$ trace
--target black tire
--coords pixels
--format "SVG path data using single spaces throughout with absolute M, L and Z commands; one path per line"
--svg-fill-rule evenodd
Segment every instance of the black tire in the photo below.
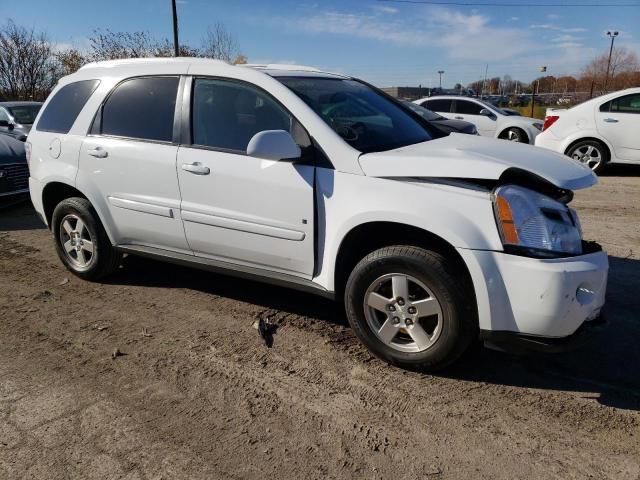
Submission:
M 442 369 L 454 362 L 478 339 L 479 333 L 475 297 L 466 274 L 453 267 L 454 263 L 444 257 L 440 253 L 412 246 L 392 246 L 377 250 L 369 254 L 356 265 L 348 280 L 345 291 L 345 305 L 348 320 L 355 333 L 374 355 L 391 364 L 412 370 L 433 371 Z M 365 293 L 382 277 L 391 273 L 408 275 L 418 280 L 430 290 L 440 304 L 442 322 L 440 333 L 436 340 L 425 350 L 417 352 L 400 351 L 382 341 L 374 331 L 367 319 L 365 303 Z
M 570 146 L 566 153 L 566 155 L 575 160 L 587 165 L 595 174 L 601 174 L 605 169 L 610 158 L 608 148 L 600 141 L 591 139 L 578 142 Z M 589 151 L 590 147 L 594 149 L 593 151 L 600 155 L 600 161 L 596 164 L 590 164 L 589 161 L 576 157 L 584 157 Z
M 66 268 L 77 276 L 86 280 L 93 281 L 100 279 L 114 272 L 120 265 L 122 255 L 114 249 L 103 227 L 95 210 L 86 198 L 72 197 L 61 201 L 56 207 L 53 212 L 51 225 L 56 251 Z M 65 219 L 73 219 L 74 217 L 80 219 L 86 228 L 85 233 L 85 238 L 89 238 L 89 243 L 93 245 L 92 252 L 85 266 L 78 265 L 66 251 L 63 240 L 62 223 Z
M 512 127 L 505 130 L 500 134 L 499 138 L 511 141 L 518 143 L 522 143 L 529 144 L 529 139 L 525 131 L 516 127 Z

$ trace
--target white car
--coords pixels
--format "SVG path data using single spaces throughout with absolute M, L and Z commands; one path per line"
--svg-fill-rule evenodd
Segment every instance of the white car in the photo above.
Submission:
M 619 163 L 636 164 L 640 163 L 640 88 L 631 88 L 602 96 L 588 101 L 567 110 L 555 109 L 548 110 L 542 134 L 536 138 L 536 145 L 562 153 L 588 166 L 597 173 L 601 172 L 608 163 Z
M 391 363 L 409 368 L 436 369 L 450 364 L 478 339 L 505 349 L 520 345 L 556 349 L 595 326 L 604 302 L 608 267 L 607 256 L 597 244 L 583 242 L 576 213 L 567 206 L 574 190 L 591 186 L 598 180 L 589 169 L 553 152 L 470 135 L 443 136 L 420 116 L 382 92 L 354 78 L 295 66 L 233 66 L 220 61 L 187 58 L 122 60 L 90 64 L 60 81 L 43 107 L 28 138 L 31 197 L 36 210 L 51 229 L 58 255 L 66 267 L 82 279 L 97 280 L 117 269 L 123 252 L 276 283 L 343 300 L 352 329 L 373 353 Z
M 506 112 L 490 103 L 477 98 L 457 96 L 437 96 L 417 100 L 413 102 L 450 119 L 462 120 L 474 123 L 480 135 L 509 140 L 515 142 L 533 144 L 536 137 L 542 129 L 543 125 L 542 121 L 532 118 L 525 117 Z

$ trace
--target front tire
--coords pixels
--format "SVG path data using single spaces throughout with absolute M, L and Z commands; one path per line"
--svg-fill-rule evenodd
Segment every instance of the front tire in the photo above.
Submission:
M 499 138 L 518 143 L 522 143 L 529 144 L 529 139 L 526 133 L 522 129 L 513 127 L 507 129 L 500 134 Z
M 57 205 L 52 216 L 52 230 L 56 252 L 67 269 L 77 276 L 86 280 L 94 281 L 107 276 L 118 268 L 122 257 L 113 247 L 93 207 L 87 199 L 78 197 L 72 197 L 64 200 Z
M 391 364 L 412 370 L 431 371 L 442 369 L 457 360 L 478 337 L 478 327 L 475 300 L 465 275 L 451 267 L 452 262 L 439 253 L 412 246 L 393 246 L 377 250 L 369 254 L 356 265 L 348 280 L 345 292 L 345 304 L 348 320 L 355 333 L 373 354 Z
M 590 168 L 594 173 L 599 174 L 604 170 L 609 159 L 609 153 L 604 144 L 596 140 L 584 140 L 573 145 L 567 150 L 566 155 L 576 161 L 584 164 Z

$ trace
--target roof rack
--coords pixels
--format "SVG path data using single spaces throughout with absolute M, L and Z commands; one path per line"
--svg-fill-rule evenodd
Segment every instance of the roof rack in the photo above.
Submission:
M 227 61 L 207 58 L 187 57 L 142 57 L 140 58 L 132 58 L 108 60 L 103 61 L 91 62 L 81 67 L 80 70 L 99 67 L 113 67 L 123 65 L 153 63 L 176 62 L 182 63 L 209 62 L 221 63 L 225 65 L 229 65 Z
M 315 72 L 322 72 L 322 70 L 316 67 L 290 64 L 241 64 L 240 66 L 254 68 L 258 69 L 277 70 L 287 70 Z

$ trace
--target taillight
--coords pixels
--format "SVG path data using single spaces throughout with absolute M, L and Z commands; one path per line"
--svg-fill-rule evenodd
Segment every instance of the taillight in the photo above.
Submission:
M 27 163 L 30 168 L 31 153 L 32 147 L 30 142 L 25 142 L 25 151 Z
M 551 127 L 559 118 L 559 116 L 555 115 L 557 116 L 547 116 L 544 121 L 543 128 L 542 130 L 544 131 Z

